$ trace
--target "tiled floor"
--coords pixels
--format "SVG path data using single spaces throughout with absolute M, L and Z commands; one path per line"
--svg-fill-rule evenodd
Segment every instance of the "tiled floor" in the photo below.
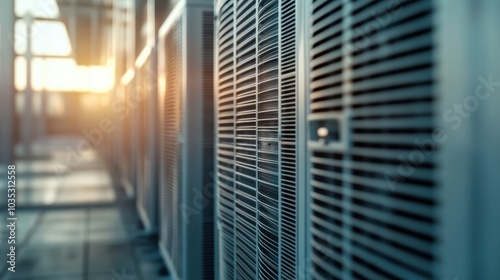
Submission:
M 34 159 L 21 159 L 16 162 L 17 172 L 18 204 L 21 209 L 17 212 L 18 221 L 17 230 L 17 256 L 16 273 L 7 272 L 4 261 L 6 249 L 4 239 L 0 244 L 1 250 L 0 279 L 53 280 L 111 280 L 168 279 L 168 276 L 160 276 L 159 272 L 164 270 L 154 237 L 143 236 L 133 202 L 128 200 L 120 188 L 115 187 L 103 161 L 94 151 L 90 151 L 76 161 L 69 162 L 67 148 L 71 149 L 81 140 L 72 138 L 60 138 L 37 143 L 33 150 L 35 155 Z M 2 226 L 0 231 L 2 238 L 8 233 Z

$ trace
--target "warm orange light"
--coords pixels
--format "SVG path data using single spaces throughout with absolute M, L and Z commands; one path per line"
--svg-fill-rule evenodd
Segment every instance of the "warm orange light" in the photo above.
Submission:
M 16 57 L 15 62 L 14 68 L 15 70 L 14 75 L 15 73 L 15 87 L 17 91 L 22 91 L 26 88 L 27 80 L 26 74 L 27 70 L 27 68 L 26 61 L 24 57 Z
M 31 27 L 32 32 L 31 49 L 34 56 L 31 65 L 31 87 L 36 91 L 44 90 L 66 92 L 70 91 L 83 92 L 106 93 L 114 87 L 114 72 L 112 66 L 78 66 L 71 57 L 72 51 L 66 26 L 62 22 L 37 20 Z M 16 15 L 23 16 L 27 11 L 40 18 L 55 18 L 59 17 L 59 11 L 55 0 L 16 0 Z M 21 55 L 25 53 L 27 48 L 27 28 L 24 20 L 17 20 L 15 30 L 15 48 L 17 53 Z M 17 91 L 22 91 L 26 88 L 27 82 L 26 74 L 27 70 L 26 60 L 22 57 L 17 57 L 15 61 L 15 83 Z M 44 55 L 61 56 L 61 58 L 45 58 L 35 57 Z
M 57 59 L 54 58 L 48 59 L 35 58 L 32 62 L 32 75 L 31 80 L 33 90 L 38 91 L 46 90 L 51 91 L 58 91 L 65 92 L 69 91 L 82 92 L 105 93 L 109 92 L 114 86 L 114 74 L 112 66 L 78 66 L 73 59 L 65 59 L 67 58 Z M 15 86 L 17 91 L 21 91 L 25 90 L 27 82 L 26 77 L 27 67 L 25 57 L 17 57 L 15 61 Z

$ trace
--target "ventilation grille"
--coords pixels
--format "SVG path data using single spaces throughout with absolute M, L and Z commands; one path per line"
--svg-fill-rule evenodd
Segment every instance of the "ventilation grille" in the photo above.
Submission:
M 119 163 L 121 167 L 121 174 L 131 182 L 132 182 L 131 173 L 131 157 L 132 147 L 131 143 L 132 135 L 132 124 L 131 119 L 130 108 L 127 106 L 123 121 L 122 122 L 122 128 L 120 137 L 121 137 L 123 151 L 122 149 L 120 157 L 122 161 Z M 122 101 L 126 106 L 126 101 L 130 99 L 130 95 L 132 94 L 132 88 L 133 80 L 125 88 L 125 95 Z
M 149 127 L 149 122 L 151 121 L 148 116 L 150 111 L 149 104 L 150 96 L 152 93 L 152 89 L 150 73 L 151 61 L 151 57 L 148 57 L 142 66 L 139 71 L 139 77 L 140 85 L 137 89 L 139 93 L 138 112 L 138 133 L 137 151 L 138 155 L 137 171 L 138 199 L 139 205 L 147 216 L 149 222 L 152 222 L 151 204 L 151 194 L 149 182 L 149 175 L 151 171 L 150 151 L 149 150 L 148 135 L 150 134 Z
M 213 175 L 214 149 L 214 110 L 213 81 L 214 40 L 213 37 L 214 17 L 213 12 L 203 12 L 202 19 L 202 40 L 203 44 L 202 57 L 203 72 L 202 70 L 203 88 L 203 101 L 204 111 L 202 116 L 204 124 L 203 127 L 204 131 L 203 135 L 204 139 L 204 158 L 203 170 L 204 178 L 203 182 L 213 182 Z M 215 265 L 214 258 L 214 213 L 213 200 L 211 200 L 207 206 L 203 210 L 203 227 L 203 279 L 209 280 L 214 279 L 215 273 L 214 269 Z M 202 185 L 204 194 L 211 191 L 207 189 L 210 185 Z
M 279 139 L 279 120 L 280 116 L 279 107 L 279 35 L 278 1 L 259 1 L 258 8 L 258 73 L 257 114 L 258 122 L 257 126 L 258 140 L 257 165 L 258 177 L 258 203 L 259 265 L 259 279 L 278 279 L 279 253 L 280 196 L 279 191 L 280 162 Z
M 219 12 L 217 30 L 218 64 L 218 72 L 217 121 L 218 125 L 217 130 L 217 158 L 218 206 L 219 235 L 221 241 L 219 254 L 221 259 L 220 275 L 224 279 L 236 279 L 234 262 L 236 241 L 235 243 L 235 188 L 234 184 L 235 176 L 235 164 L 234 160 L 235 144 L 234 138 L 235 134 L 235 119 L 234 110 L 235 106 L 234 89 L 235 67 L 234 52 L 235 48 L 234 43 L 234 2 L 229 0 L 222 3 Z
M 136 156 L 136 152 L 135 147 L 133 147 L 134 142 L 132 140 L 135 138 L 134 133 L 136 133 L 135 123 L 133 119 L 134 115 L 133 112 L 134 108 L 130 108 L 130 113 L 128 116 L 128 122 L 129 120 L 128 126 L 130 130 L 129 144 L 130 146 L 130 159 L 128 173 L 130 182 L 133 186 L 135 188 L 135 192 L 137 192 L 136 185 L 136 167 L 137 161 L 132 161 Z M 127 85 L 127 93 L 129 97 L 135 96 L 136 86 L 136 77 Z
M 147 181 L 146 164 L 146 157 L 147 153 L 146 149 L 147 143 L 147 135 L 148 131 L 147 126 L 147 98 L 149 97 L 149 93 L 147 90 L 147 81 L 144 76 L 146 63 L 138 70 L 138 84 L 135 93 L 138 101 L 136 109 L 137 129 L 136 155 L 137 155 L 136 164 L 137 200 L 139 206 L 143 212 L 147 209 L 144 207 L 147 202 L 147 190 L 146 185 Z
M 159 88 L 161 109 L 160 110 L 161 114 L 160 173 L 161 198 L 160 243 L 162 247 L 172 259 L 178 277 L 182 279 L 183 255 L 182 247 L 183 239 L 183 222 L 180 209 L 181 209 L 182 193 L 180 188 L 182 184 L 182 146 L 180 140 L 182 133 L 182 27 L 182 19 L 179 19 L 174 25 L 163 40 L 160 40 L 159 54 L 160 62 L 159 61 L 161 79 L 165 81 Z
M 432 10 L 431 1 L 401 1 L 400 6 L 393 6 L 392 1 L 312 1 L 311 73 L 310 128 L 327 125 L 340 115 L 339 126 L 348 126 L 346 135 L 339 136 L 344 148 L 311 139 L 311 176 L 310 189 L 312 197 L 312 242 L 313 279 L 434 279 L 436 210 L 436 192 L 434 178 L 435 161 L 433 156 L 423 157 L 421 162 L 412 166 L 404 165 L 424 154 L 416 143 L 432 137 L 433 121 Z
M 235 112 L 236 124 L 235 139 L 236 143 L 235 156 L 235 178 L 236 198 L 235 202 L 236 210 L 236 257 L 236 279 L 257 279 L 257 256 L 258 251 L 257 214 L 257 187 L 256 156 L 257 145 L 256 132 L 257 125 L 256 66 L 256 1 L 241 0 L 236 2 L 236 36 L 235 47 L 236 71 L 235 80 L 236 84 L 235 93 L 236 105 Z
M 280 223 L 281 227 L 281 242 L 282 246 L 281 251 L 281 279 L 296 279 L 296 275 L 295 271 L 297 266 L 296 258 L 297 247 L 296 249 L 297 240 L 296 235 L 297 227 L 296 216 L 297 218 L 296 203 L 297 199 L 296 182 L 296 135 L 297 131 L 296 126 L 296 49 L 296 22 L 295 17 L 296 11 L 295 0 L 281 0 L 281 32 L 279 40 L 281 44 L 279 49 L 281 50 L 280 72 L 281 98 L 280 102 L 281 114 L 281 119 L 280 123 L 281 129 L 281 195 L 280 199 L 282 215 Z
M 219 218 L 221 249 L 221 275 L 227 279 L 294 279 L 296 267 L 296 174 L 295 135 L 296 124 L 295 53 L 295 1 L 247 1 L 221 1 L 219 8 L 218 35 L 218 138 L 217 164 L 219 195 Z

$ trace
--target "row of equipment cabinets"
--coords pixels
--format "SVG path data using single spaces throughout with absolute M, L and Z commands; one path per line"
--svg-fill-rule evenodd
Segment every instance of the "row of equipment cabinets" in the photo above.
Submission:
M 159 247 L 173 279 L 193 280 L 198 279 L 500 279 L 500 202 L 500 130 L 499 61 L 498 47 L 500 43 L 499 20 L 491 10 L 499 10 L 499 1 L 369 0 L 185 0 L 177 2 L 160 28 L 155 40 L 142 51 L 132 72 L 128 72 L 117 89 L 117 101 L 130 100 L 130 114 L 118 121 L 120 128 L 115 136 L 114 161 L 124 187 L 136 198 L 138 210 L 148 231 L 159 233 Z

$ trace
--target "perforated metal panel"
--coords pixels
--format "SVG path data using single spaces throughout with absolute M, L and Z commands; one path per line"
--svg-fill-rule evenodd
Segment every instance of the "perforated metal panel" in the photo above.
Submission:
M 296 243 L 297 222 L 296 207 L 296 67 L 296 18 L 295 1 L 277 1 L 218 1 L 217 42 L 217 115 L 217 166 L 219 257 L 220 278 L 229 279 L 295 279 L 297 266 L 296 257 L 297 252 Z
M 125 143 L 124 148 L 126 149 L 125 154 L 129 153 L 129 161 L 124 163 L 125 175 L 126 181 L 128 180 L 130 184 L 133 193 L 136 194 L 137 193 L 136 182 L 137 177 L 136 172 L 137 145 L 136 143 L 138 139 L 137 126 L 136 110 L 132 107 L 126 107 L 129 112 L 124 120 L 125 130 L 124 132 L 126 133 L 124 143 Z M 135 75 L 125 86 L 125 100 L 133 100 L 135 97 L 136 85 L 136 80 Z
M 132 183 L 131 169 L 132 153 L 132 122 L 131 109 L 127 107 L 127 101 L 130 98 L 131 84 L 121 85 L 119 89 L 119 93 L 117 96 L 117 104 L 124 107 L 120 107 L 120 112 L 115 113 L 118 126 L 117 137 L 118 145 L 117 162 L 121 184 L 122 184 L 129 195 L 133 195 L 134 191 Z M 128 82 L 132 83 L 133 81 Z
M 235 252 L 235 200 L 235 190 L 234 186 L 235 170 L 234 154 L 235 150 L 235 121 L 234 110 L 235 106 L 234 89 L 235 85 L 234 80 L 235 71 L 234 46 L 234 5 L 233 1 L 219 1 L 218 5 L 217 38 L 216 42 L 218 51 L 216 55 L 217 63 L 217 94 L 216 98 L 217 112 L 217 159 L 216 163 L 218 196 L 217 214 L 219 243 L 219 274 L 222 279 L 235 279 L 235 264 L 234 260 Z
M 212 5 L 191 2 L 179 2 L 160 29 L 159 46 L 159 82 L 161 127 L 160 160 L 161 215 L 160 220 L 160 247 L 167 265 L 174 279 L 214 279 L 214 230 L 213 197 L 213 141 L 214 137 L 213 114 L 213 18 Z
M 214 185 L 213 183 L 214 179 L 213 173 L 214 167 L 214 88 L 213 84 L 214 78 L 214 16 L 213 11 L 204 11 L 202 15 L 202 40 L 203 44 L 202 55 L 202 80 L 203 102 L 203 130 L 204 146 L 203 150 L 204 154 L 203 161 L 203 182 L 205 182 L 203 188 L 204 194 L 210 201 L 203 213 L 203 217 L 202 236 L 203 234 L 202 247 L 203 254 L 202 259 L 203 264 L 202 266 L 204 279 L 215 279 L 215 264 L 214 251 L 215 247 L 214 224 L 215 218 L 213 201 Z
M 141 54 L 136 63 L 138 73 L 136 91 L 136 99 L 134 99 L 133 105 L 136 109 L 137 127 L 137 140 L 136 144 L 137 154 L 136 166 L 137 186 L 137 208 L 147 231 L 151 232 L 155 232 L 157 228 L 157 179 L 158 173 L 157 154 L 158 110 L 156 84 L 157 84 L 156 71 L 157 65 L 156 48 L 148 47 Z
M 140 102 L 134 102 L 136 105 L 131 107 L 132 111 L 132 131 L 133 143 L 132 141 L 133 149 L 133 153 L 132 170 L 134 178 L 134 188 L 135 186 L 137 197 L 141 196 L 140 192 L 143 192 L 143 188 L 140 187 L 144 185 L 144 157 L 145 129 L 144 125 L 145 121 L 145 105 L 142 101 L 142 97 L 144 92 L 140 78 L 140 72 L 137 72 L 133 86 L 133 91 L 130 92 L 133 96 L 134 100 L 140 100 Z
M 280 27 L 279 46 L 277 50 L 281 50 L 281 58 L 279 58 L 279 76 L 278 80 L 280 85 L 280 107 L 281 112 L 279 128 L 281 131 L 279 135 L 281 142 L 281 168 L 280 172 L 281 180 L 281 191 L 280 195 L 281 211 L 282 215 L 279 221 L 281 229 L 280 241 L 282 248 L 278 257 L 281 261 L 281 265 L 280 270 L 282 279 L 296 279 L 297 256 L 298 254 L 297 244 L 298 242 L 296 233 L 297 229 L 297 188 L 298 184 L 296 179 L 297 173 L 297 124 L 296 120 L 297 116 L 297 88 L 296 84 L 297 80 L 296 69 L 297 64 L 296 53 L 296 14 L 297 12 L 295 0 L 283 0 L 278 3 L 280 10 L 278 14 L 281 23 Z
M 160 38 L 159 51 L 160 81 L 162 81 L 159 87 L 161 108 L 160 109 L 161 137 L 160 148 L 160 168 L 161 220 L 160 245 L 172 259 L 172 264 L 175 268 L 176 273 L 182 272 L 182 267 L 183 253 L 182 248 L 183 236 L 182 231 L 183 227 L 180 209 L 182 201 L 182 194 L 181 189 L 183 184 L 182 177 L 182 145 L 180 141 L 182 130 L 182 28 L 182 18 L 180 18 L 173 25 L 164 38 Z M 178 275 L 179 279 L 183 276 Z
M 418 142 L 431 137 L 434 126 L 434 104 L 435 100 L 433 54 L 433 9 L 430 1 L 400 1 L 401 5 L 394 5 L 389 1 L 319 1 L 311 1 L 310 72 L 310 112 L 309 119 L 310 137 L 309 146 L 310 152 L 311 232 L 312 275 L 314 279 L 434 279 L 436 266 L 437 230 L 436 212 L 438 205 L 436 193 L 435 170 L 435 156 L 426 157 L 416 166 L 409 166 L 405 161 L 414 160 L 412 152 L 419 151 Z
M 147 228 L 149 223 L 147 215 L 148 191 L 148 181 L 146 168 L 147 162 L 147 146 L 148 132 L 149 134 L 147 113 L 148 107 L 147 98 L 150 93 L 148 90 L 148 80 L 145 74 L 147 65 L 147 60 L 146 63 L 139 68 L 137 73 L 138 75 L 137 79 L 136 92 L 137 100 L 136 104 L 137 131 L 137 139 L 136 146 L 137 156 L 136 160 L 137 192 L 137 204 L 139 212 L 143 221 Z

